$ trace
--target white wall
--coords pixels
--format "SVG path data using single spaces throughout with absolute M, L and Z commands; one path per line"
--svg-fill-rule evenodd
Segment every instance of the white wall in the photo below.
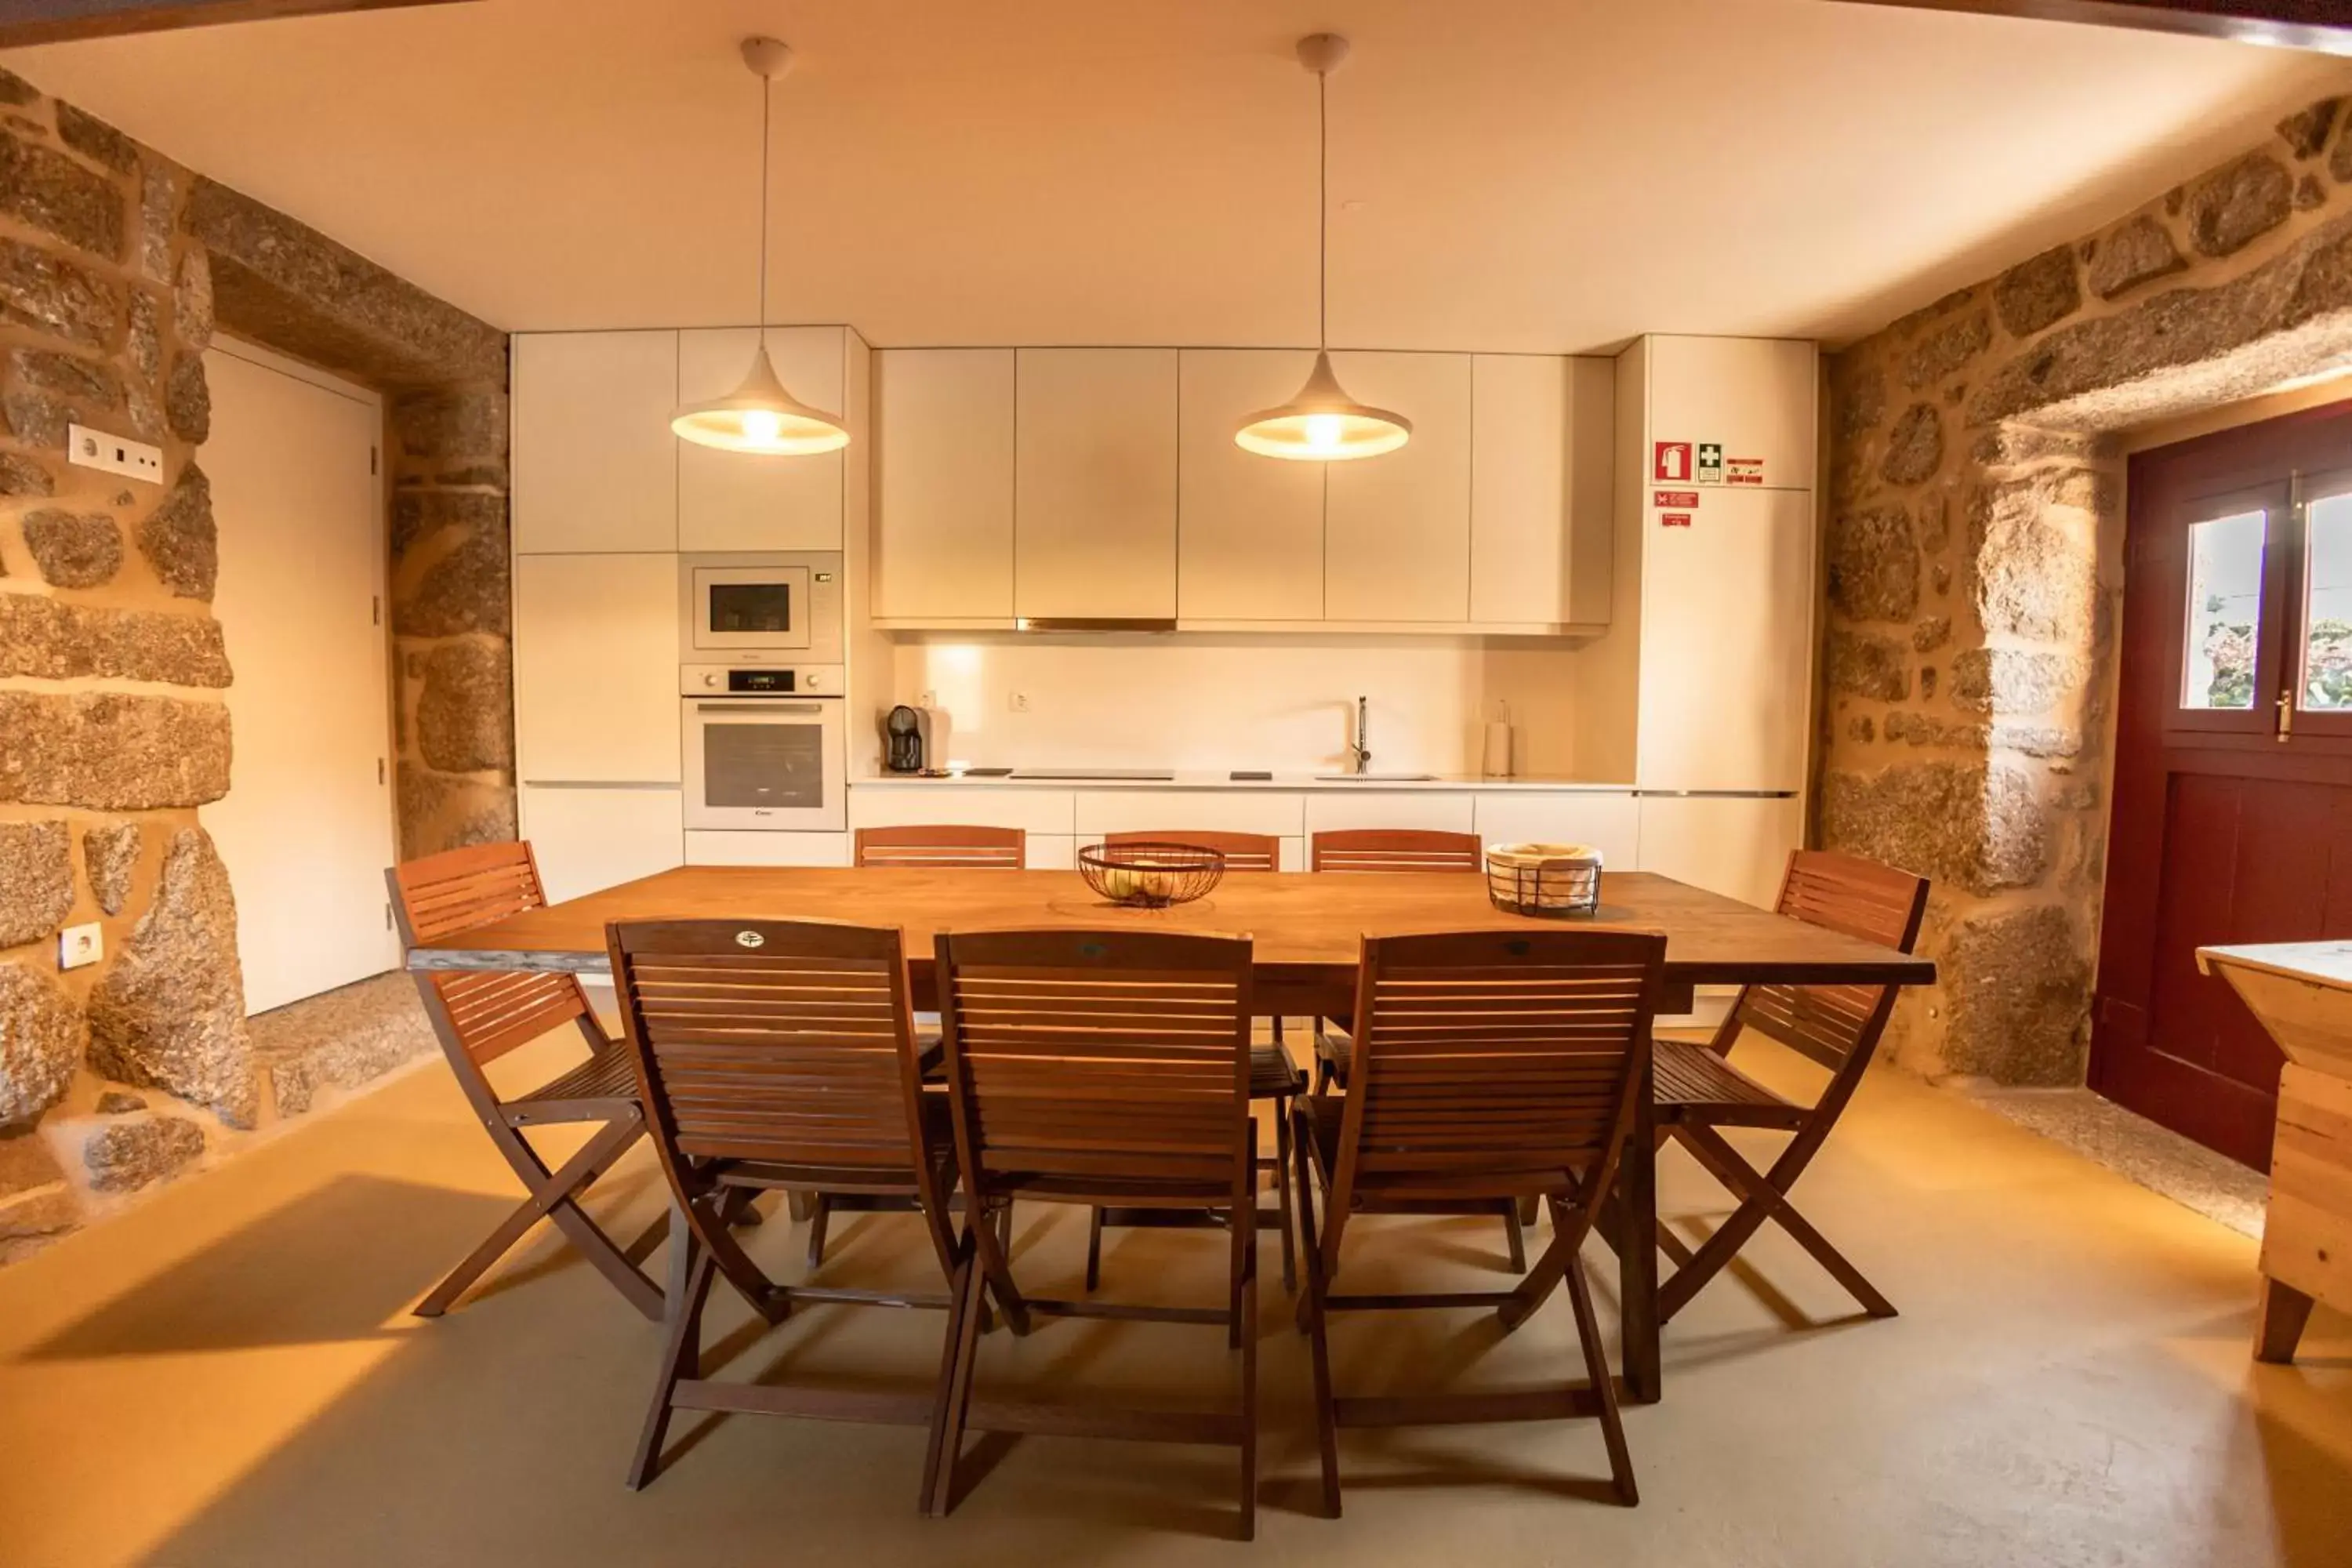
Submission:
M 1519 732 L 1518 772 L 1563 775 L 1574 772 L 1571 721 L 1577 656 L 1563 645 L 1465 638 L 1180 636 L 1001 636 L 902 639 L 895 647 L 891 701 L 913 703 L 930 691 L 952 717 L 951 759 L 978 765 L 1158 765 L 1205 771 L 1253 766 L 1288 773 L 1340 766 L 1358 695 L 1370 696 L 1374 770 L 1476 773 L 1482 726 L 1507 703 Z M 1012 710 L 1015 692 L 1027 697 L 1026 712 Z

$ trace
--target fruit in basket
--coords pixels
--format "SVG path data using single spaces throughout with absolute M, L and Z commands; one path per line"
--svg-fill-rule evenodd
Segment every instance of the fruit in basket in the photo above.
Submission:
M 1104 868 L 1100 874 L 1100 889 L 1104 896 L 1114 901 L 1125 901 L 1136 896 L 1141 884 L 1138 873 L 1126 867 L 1111 866 Z

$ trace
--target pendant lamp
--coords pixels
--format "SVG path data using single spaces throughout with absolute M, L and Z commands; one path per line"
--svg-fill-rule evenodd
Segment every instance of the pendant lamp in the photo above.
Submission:
M 676 436 L 704 446 L 752 454 L 788 456 L 816 454 L 837 449 L 849 443 L 849 433 L 840 417 L 804 404 L 791 395 L 775 373 L 765 347 L 767 268 L 770 117 L 772 84 L 789 71 L 793 58 L 789 47 L 772 37 L 754 37 L 744 39 L 740 52 L 747 67 L 761 79 L 761 225 L 759 300 L 760 340 L 748 373 L 737 388 L 723 398 L 680 407 L 670 421 Z
M 1411 422 L 1401 415 L 1359 403 L 1339 384 L 1330 363 L 1328 343 L 1328 77 L 1347 57 L 1349 46 L 1344 37 L 1318 33 L 1301 39 L 1296 48 L 1301 65 L 1317 77 L 1318 110 L 1318 352 L 1307 382 L 1288 403 L 1247 416 L 1234 434 L 1235 444 L 1253 453 L 1291 460 L 1336 461 L 1379 456 L 1404 446 L 1411 437 Z

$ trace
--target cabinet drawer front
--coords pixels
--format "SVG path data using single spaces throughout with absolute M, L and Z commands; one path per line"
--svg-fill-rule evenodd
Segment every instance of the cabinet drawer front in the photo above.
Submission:
M 1305 800 L 1301 795 L 1273 792 L 1200 790 L 1103 790 L 1078 792 L 1076 804 L 1076 831 L 1081 836 L 1122 832 L 1187 830 L 1254 833 L 1295 837 L 1303 832 Z
M 1638 800 L 1631 794 L 1485 792 L 1475 798 L 1475 829 L 1487 846 L 1516 842 L 1587 843 L 1600 849 L 1606 868 L 1623 870 L 1635 869 L 1639 859 L 1641 810 Z
M 1026 837 L 1024 847 L 1025 867 L 1030 869 L 1070 870 L 1076 868 L 1076 852 L 1079 838 L 1069 835 L 1032 833 Z
M 1469 832 L 1474 830 L 1474 797 L 1471 794 L 1433 791 L 1318 791 L 1306 798 L 1306 827 L 1308 837 L 1318 832 L 1346 829 L 1403 829 Z
M 926 825 L 953 825 L 1020 828 L 1031 834 L 1069 835 L 1073 832 L 1074 799 L 1070 791 L 958 785 L 869 786 L 852 785 L 849 792 L 849 820 L 851 828 Z
M 698 866 L 845 867 L 852 863 L 852 841 L 849 833 L 728 830 L 688 830 L 685 835 L 685 863 Z

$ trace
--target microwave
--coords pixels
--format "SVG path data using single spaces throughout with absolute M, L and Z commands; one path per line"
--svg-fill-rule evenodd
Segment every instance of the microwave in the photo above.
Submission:
M 759 661 L 831 665 L 843 661 L 844 560 L 840 552 L 689 553 L 679 556 L 682 663 Z

